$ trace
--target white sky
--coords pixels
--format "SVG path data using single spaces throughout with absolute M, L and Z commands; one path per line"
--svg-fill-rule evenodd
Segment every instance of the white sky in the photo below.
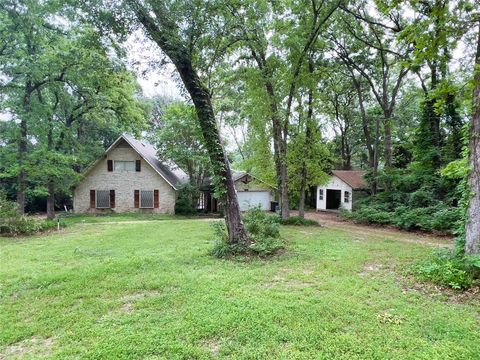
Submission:
M 181 98 L 180 92 L 174 78 L 176 73 L 173 65 L 169 62 L 161 61 L 164 57 L 157 45 L 143 35 L 142 31 L 138 30 L 129 36 L 125 45 L 127 52 L 127 59 L 128 67 L 135 72 L 137 76 L 137 80 L 142 88 L 145 96 L 150 97 L 157 95 L 162 95 Z

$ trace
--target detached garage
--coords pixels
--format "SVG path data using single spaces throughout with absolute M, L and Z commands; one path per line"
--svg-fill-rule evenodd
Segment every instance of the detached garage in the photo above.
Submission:
M 366 173 L 363 171 L 334 170 L 328 183 L 317 187 L 317 201 L 316 210 L 333 211 L 343 208 L 352 212 L 354 201 L 367 191 L 368 191 L 368 185 L 364 178 Z
M 260 206 L 262 210 L 267 211 L 271 209 L 271 202 L 275 200 L 275 188 L 254 177 L 246 172 L 234 172 L 233 177 L 234 177 L 235 187 L 237 191 L 237 195 L 241 211 L 246 211 L 252 208 Z
M 275 196 L 276 188 L 268 184 L 246 172 L 236 171 L 232 171 L 233 178 L 239 204 L 241 211 L 246 211 L 255 207 L 259 207 L 263 210 L 268 211 L 272 209 L 272 204 L 275 200 Z M 206 180 L 202 188 L 202 195 L 200 200 L 198 209 L 208 212 L 218 212 L 220 205 L 213 195 L 213 189 L 209 178 Z

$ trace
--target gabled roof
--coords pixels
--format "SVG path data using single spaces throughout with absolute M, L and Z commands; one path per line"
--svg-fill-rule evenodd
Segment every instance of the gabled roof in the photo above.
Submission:
M 176 190 L 183 184 L 187 183 L 189 179 L 188 175 L 172 161 L 165 162 L 167 161 L 161 162 L 157 156 L 157 150 L 149 143 L 143 140 L 141 141 L 137 140 L 130 135 L 124 134 L 118 139 L 122 138 L 129 143 L 136 152 L 148 163 Z
M 149 143 L 143 140 L 141 141 L 136 139 L 130 135 L 126 134 L 122 134 L 110 147 L 106 149 L 104 156 L 112 150 L 123 140 L 128 144 L 171 186 L 177 191 L 181 185 L 189 181 L 188 175 L 174 163 L 170 161 L 168 162 L 162 162 L 157 157 L 157 150 Z M 103 157 L 101 157 L 86 170 L 85 175 L 94 168 Z
M 270 184 L 269 184 L 262 180 L 245 171 L 240 171 L 232 170 L 232 177 L 234 182 L 238 180 L 244 178 L 242 177 L 248 176 L 260 182 L 273 189 L 277 190 L 278 189 L 274 186 Z
M 336 176 L 349 185 L 353 189 L 367 189 L 368 185 L 365 179 L 366 171 L 346 170 L 333 170 L 332 173 L 335 177 Z
M 235 182 L 241 179 L 246 176 L 248 176 L 264 184 L 268 187 L 274 190 L 278 189 L 274 186 L 260 179 L 245 171 L 243 171 L 231 170 L 232 174 L 232 178 L 234 182 Z M 205 190 L 210 188 L 213 186 L 211 177 L 205 177 L 203 181 L 201 188 Z

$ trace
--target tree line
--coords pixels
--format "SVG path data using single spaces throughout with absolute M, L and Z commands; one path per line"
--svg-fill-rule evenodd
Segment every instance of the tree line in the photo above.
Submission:
M 4 1 L 1 9 L 1 41 L 2 107 L 11 117 L 2 123 L 2 182 L 15 193 L 20 211 L 25 207 L 25 194 L 37 192 L 47 196 L 49 213 L 53 211 L 53 196 L 59 192 L 66 194 L 80 171 L 102 150 L 102 146 L 120 132 L 148 130 L 166 154 L 173 155 L 168 130 L 182 128 L 183 141 L 192 144 L 192 137 L 203 144 L 197 157 L 176 153 L 196 181 L 207 172 L 212 173 L 218 196 L 223 197 L 230 242 L 248 244 L 249 238 L 243 226 L 230 169 L 232 163 L 275 185 L 279 190 L 281 217 L 288 218 L 292 207 L 304 214 L 310 187 L 324 182 L 331 168 L 366 169 L 371 196 L 362 203 L 368 213 L 400 215 L 405 221 L 434 212 L 440 221 L 466 220 L 457 228 L 462 232 L 467 252 L 478 253 L 480 232 L 479 130 L 478 75 L 479 9 L 475 1 L 437 0 L 336 0 L 252 1 L 246 0 L 180 1 L 125 0 L 115 5 L 99 0 L 80 2 Z M 155 124 L 150 110 L 156 106 L 142 100 L 133 75 L 124 67 L 121 41 L 135 29 L 141 29 L 175 67 L 190 105 L 169 104 L 167 117 Z M 221 133 L 229 130 L 234 152 L 226 154 Z M 183 127 L 182 118 L 191 119 L 199 127 Z

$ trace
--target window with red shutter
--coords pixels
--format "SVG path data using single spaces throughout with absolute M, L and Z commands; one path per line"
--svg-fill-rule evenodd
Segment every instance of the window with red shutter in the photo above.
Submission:
M 95 200 L 96 191 L 94 190 L 90 190 L 90 208 L 95 208 L 96 206 L 96 198 Z
M 159 208 L 159 190 L 154 190 L 154 208 Z
M 140 196 L 139 190 L 134 190 L 134 206 L 135 208 L 139 208 L 139 204 Z
M 141 170 L 141 160 L 136 160 L 135 164 L 135 168 L 136 172 L 140 172 Z
M 115 208 L 115 190 L 110 190 L 110 208 Z
M 107 168 L 108 172 L 112 172 L 113 170 L 113 160 L 107 160 Z

